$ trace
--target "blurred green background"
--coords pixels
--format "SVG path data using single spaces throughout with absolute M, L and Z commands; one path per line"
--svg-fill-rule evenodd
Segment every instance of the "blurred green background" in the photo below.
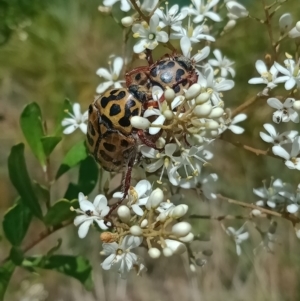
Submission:
M 54 130 L 56 118 L 65 98 L 79 102 L 84 111 L 93 99 L 100 80 L 95 73 L 99 67 L 107 67 L 107 60 L 110 54 L 121 55 L 122 31 L 111 17 L 101 15 L 97 8 L 102 1 L 67 0 L 63 1 L 55 0 L 0 0 L 0 191 L 1 195 L 0 218 L 13 203 L 16 193 L 9 181 L 6 162 L 11 146 L 23 140 L 19 125 L 19 116 L 25 104 L 34 101 L 39 102 L 50 132 Z M 21 279 L 42 282 L 49 294 L 48 300 L 209 300 L 273 300 L 300 300 L 300 244 L 295 235 L 291 225 L 283 221 L 279 223 L 277 244 L 273 255 L 262 250 L 254 257 L 253 250 L 261 241 L 252 223 L 248 223 L 252 238 L 243 245 L 243 254 L 239 259 L 236 255 L 234 243 L 228 238 L 217 221 L 193 221 L 194 229 L 207 233 L 211 238 L 210 242 L 195 244 L 196 255 L 209 247 L 214 253 L 203 267 L 198 267 L 196 273 L 191 273 L 184 258 L 161 259 L 156 262 L 147 260 L 148 272 L 141 278 L 133 276 L 126 283 L 118 279 L 116 274 L 101 271 L 99 253 L 101 246 L 96 233 L 91 233 L 84 241 L 80 241 L 75 228 L 71 226 L 53 235 L 29 252 L 36 254 L 54 245 L 58 237 L 63 237 L 64 241 L 60 252 L 67 254 L 82 254 L 91 259 L 94 270 L 95 290 L 87 293 L 78 282 L 53 272 L 41 272 L 41 279 L 17 268 L 5 300 L 22 300 L 16 295 Z M 226 195 L 245 202 L 255 202 L 252 188 L 262 186 L 261 181 L 273 176 L 296 186 L 299 182 L 299 172 L 286 169 L 281 160 L 257 156 L 223 141 L 217 141 L 213 144 L 215 155 L 210 170 L 218 173 L 220 179 L 215 189 Z M 270 50 L 267 32 L 263 25 L 253 19 L 242 19 L 230 33 L 218 39 L 212 47 L 221 49 L 222 53 L 235 62 L 236 73 L 235 88 L 224 95 L 227 107 L 234 108 L 260 91 L 258 86 L 247 85 L 249 78 L 257 75 L 254 65 L 257 59 L 263 59 Z M 237 141 L 262 149 L 270 147 L 258 137 L 263 124 L 271 121 L 272 111 L 266 104 L 266 100 L 261 100 L 246 111 L 248 118 L 243 124 L 247 131 L 239 137 L 227 133 L 225 139 Z M 219 202 L 202 203 L 193 193 L 186 193 L 191 213 L 219 215 L 230 214 L 248 214 L 245 210 Z M 82 137 L 78 133 L 66 138 L 55 151 L 52 161 L 52 173 L 55 173 L 62 157 L 74 142 Z M 283 5 L 273 19 L 276 30 L 280 14 L 291 12 L 295 21 L 300 19 L 299 2 L 294 0 Z M 62 196 L 68 182 L 76 176 L 76 171 L 63 176 L 52 192 L 54 200 Z M 34 179 L 39 179 L 42 173 L 36 160 L 30 152 L 26 154 L 29 172 Z M 262 4 L 259 0 L 243 2 L 254 16 L 263 18 Z M 27 236 L 28 241 L 39 231 L 40 224 L 36 222 Z M 288 41 L 282 44 L 284 52 L 293 53 L 295 47 Z M 4 238 L 1 242 L 0 258 L 4 258 L 8 251 Z M 279 132 L 291 128 L 300 130 L 299 125 L 279 125 Z M 256 221 L 263 230 L 267 230 L 269 221 Z M 243 221 L 231 221 L 224 224 L 239 227 Z M 283 91 L 279 89 L 276 95 Z

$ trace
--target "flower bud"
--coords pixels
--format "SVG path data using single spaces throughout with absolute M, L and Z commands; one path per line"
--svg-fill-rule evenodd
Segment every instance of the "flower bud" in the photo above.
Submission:
M 156 220 L 161 222 L 165 222 L 168 216 L 167 215 L 165 212 L 161 212 L 156 219 Z
M 187 222 L 180 222 L 174 225 L 173 225 L 172 229 L 172 233 L 177 236 L 182 237 L 183 237 L 189 234 L 191 230 L 191 225 Z
M 196 272 L 196 268 L 194 264 L 190 264 L 190 268 L 191 272 L 194 272 L 192 273 Z
M 196 106 L 193 111 L 193 114 L 198 117 L 205 117 L 209 115 L 212 110 L 212 108 L 211 104 L 207 103 L 200 105 L 198 105 Z
M 234 26 L 235 28 L 236 22 L 237 21 L 232 19 L 228 21 L 224 28 L 224 31 L 228 31 L 232 29 Z
M 180 218 L 185 215 L 188 210 L 188 206 L 185 204 L 181 204 L 177 206 L 176 206 L 169 215 L 171 217 L 174 219 L 176 219 Z
M 219 132 L 217 130 L 213 130 L 211 131 L 210 132 L 210 136 L 214 138 L 214 137 L 218 137 L 219 136 Z
M 185 96 L 186 99 L 189 100 L 193 99 L 199 95 L 201 91 L 201 86 L 198 84 L 196 83 L 194 84 L 186 91 Z
M 166 143 L 166 140 L 162 137 L 160 137 L 156 142 L 156 147 L 159 149 L 165 148 L 164 147 Z
M 253 216 L 257 216 L 261 215 L 261 211 L 257 209 L 253 209 L 251 212 Z
M 163 253 L 165 257 L 170 257 L 174 254 L 173 253 L 172 249 L 171 249 L 167 247 L 163 249 Z
M 221 117 L 224 113 L 224 110 L 222 108 L 218 107 L 215 108 L 214 107 L 208 117 L 211 118 L 217 118 Z
M 295 27 L 298 32 L 300 32 L 300 21 L 297 22 Z
M 207 92 L 205 92 L 200 94 L 196 97 L 195 102 L 196 100 L 196 104 L 202 104 L 206 102 L 210 99 L 211 94 Z
M 122 222 L 127 223 L 131 218 L 130 210 L 127 206 L 123 205 L 122 205 L 118 208 L 117 213 L 119 217 Z
M 194 234 L 190 232 L 190 233 L 183 237 L 180 237 L 180 241 L 181 241 L 185 243 L 186 243 L 190 242 L 194 240 Z
M 173 89 L 169 88 L 168 87 L 164 93 L 164 96 L 166 100 L 166 101 L 171 102 L 175 97 L 175 93 Z
M 211 120 L 207 122 L 206 127 L 206 128 L 211 130 L 215 130 L 219 128 L 219 123 L 213 120 Z
M 112 7 L 110 6 L 98 6 L 98 11 L 105 15 L 109 15 L 111 13 L 112 9 Z
M 293 19 L 290 13 L 286 13 L 282 15 L 279 20 L 279 26 L 280 30 L 284 32 L 289 30 L 292 27 Z
M 141 222 L 141 227 L 143 228 L 147 227 L 148 223 L 148 221 L 149 220 L 145 219 Z
M 148 119 L 140 116 L 133 116 L 131 119 L 131 125 L 135 128 L 140 129 L 144 129 L 142 130 L 148 129 L 151 123 L 150 122 Z
M 187 250 L 185 245 L 181 242 L 175 240 L 169 239 L 165 239 L 165 242 L 168 248 L 170 248 L 173 252 L 173 254 L 175 254 L 179 255 L 183 253 Z
M 164 197 L 163 191 L 159 188 L 156 188 L 150 195 L 146 205 L 146 206 L 149 211 L 152 207 L 154 209 L 158 207 L 161 202 L 163 201 Z
M 166 118 L 166 120 L 172 120 L 173 118 L 173 112 L 169 109 L 168 109 L 164 111 L 163 114 Z
M 125 27 L 130 27 L 133 23 L 134 21 L 132 17 L 130 16 L 128 16 L 121 19 L 122 26 L 123 25 Z
M 130 232 L 131 234 L 135 236 L 141 236 L 143 233 L 142 229 L 138 226 L 137 225 L 133 225 L 132 227 L 131 225 Z
M 294 110 L 299 111 L 300 111 L 300 100 L 296 100 L 295 102 L 294 100 L 293 106 Z
M 150 248 L 148 251 L 149 256 L 154 259 L 159 258 L 161 254 L 161 251 L 159 249 L 155 248 Z

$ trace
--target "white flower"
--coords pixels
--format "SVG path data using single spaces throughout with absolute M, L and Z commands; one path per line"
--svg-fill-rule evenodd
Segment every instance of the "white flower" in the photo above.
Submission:
M 217 49 L 213 51 L 213 52 L 216 58 L 217 59 L 212 59 L 208 60 L 208 62 L 211 66 L 215 67 L 219 67 L 221 70 L 221 76 L 226 78 L 229 72 L 233 78 L 235 75 L 235 70 L 231 67 L 234 63 L 226 58 L 226 56 L 222 57 L 222 54 L 220 50 Z
M 164 92 L 159 86 L 153 86 L 152 89 L 152 95 L 153 99 L 157 101 L 159 108 L 159 109 L 154 108 L 150 108 L 145 111 L 143 115 L 146 118 L 152 116 L 158 116 L 152 123 L 151 125 L 163 125 L 167 118 L 172 118 L 173 114 L 173 110 L 177 107 L 182 103 L 183 97 L 179 95 L 174 98 L 171 102 L 169 108 L 169 104 L 168 102 L 164 100 L 163 102 L 159 101 L 161 98 Z M 161 129 L 160 127 L 153 126 L 149 126 L 149 133 L 150 135 L 154 135 L 158 133 Z
M 249 232 L 247 231 L 244 232 L 244 229 L 245 223 L 240 229 L 236 230 L 232 227 L 229 227 L 225 230 L 228 235 L 235 241 L 236 247 L 236 252 L 239 257 L 241 254 L 241 249 L 240 245 L 241 243 L 249 238 Z
M 142 208 L 139 206 L 145 206 L 147 202 L 150 195 L 152 189 L 151 186 L 150 182 L 146 180 L 142 180 L 137 183 L 135 187 L 131 186 L 129 189 L 128 194 L 128 207 L 132 209 L 137 215 L 142 216 L 144 212 Z M 122 192 L 117 192 L 113 194 L 114 199 L 115 198 L 122 198 L 124 193 Z
M 108 270 L 112 269 L 118 272 L 122 278 L 126 278 L 131 269 L 136 266 L 140 266 L 139 271 L 144 267 L 141 267 L 137 255 L 130 250 L 137 247 L 142 243 L 143 239 L 142 237 L 128 235 L 124 237 L 124 239 L 119 246 L 116 242 L 110 243 L 103 243 L 103 250 L 101 254 L 109 256 L 103 261 L 101 265 L 104 270 Z
M 300 150 L 300 138 L 299 136 L 294 139 L 294 140 L 291 147 L 290 153 L 284 148 L 283 147 L 278 145 L 272 147 L 272 150 L 274 154 L 285 159 L 285 164 L 288 168 L 300 170 L 300 156 L 299 158 Z
M 265 132 L 260 132 L 260 135 L 261 139 L 268 143 L 271 143 L 275 145 L 280 145 L 288 143 L 291 143 L 298 134 L 298 132 L 293 130 L 292 131 L 288 131 L 281 133 L 281 134 L 277 132 L 272 124 L 265 124 L 263 125 L 265 129 L 269 134 L 270 135 L 263 133 Z
M 121 2 L 120 9 L 125 12 L 129 11 L 131 7 L 130 5 L 130 1 L 128 0 L 104 0 L 103 3 L 104 6 L 112 7 L 115 3 L 119 1 Z
M 285 79 L 281 77 L 277 78 L 279 71 L 273 64 L 269 71 L 266 65 L 262 60 L 257 60 L 255 64 L 256 69 L 261 76 L 262 77 L 256 77 L 252 78 L 247 82 L 250 84 L 266 84 L 269 89 L 272 89 L 276 87 L 278 83 L 282 83 L 286 81 Z
M 147 49 L 153 50 L 157 46 L 159 42 L 163 43 L 167 42 L 169 38 L 167 33 L 163 31 L 160 30 L 159 23 L 159 17 L 157 14 L 153 14 L 153 15 L 150 20 L 149 25 L 144 21 L 141 22 L 141 24 L 134 24 L 132 28 L 133 33 L 134 31 L 133 37 L 136 38 L 142 38 L 134 45 L 133 49 L 135 53 L 140 53 Z
M 273 113 L 273 122 L 277 123 L 284 122 L 292 121 L 296 123 L 300 122 L 299 121 L 299 116 L 297 112 L 293 109 L 293 104 L 295 100 L 296 99 L 291 98 L 287 98 L 284 103 L 282 103 L 276 98 L 270 98 L 266 101 L 271 107 L 276 109 L 278 110 Z
M 292 28 L 289 32 L 289 37 L 292 38 L 299 38 L 300 36 L 300 31 L 298 31 L 298 29 L 296 27 L 296 26 Z
M 186 29 L 181 26 L 173 26 L 174 33 L 171 33 L 170 38 L 171 39 L 181 39 L 184 37 L 190 38 L 189 39 L 192 44 L 201 42 L 199 41 L 202 40 L 206 40 L 214 42 L 215 38 L 209 35 L 205 34 L 204 33 L 205 29 L 204 25 L 199 25 L 194 28 L 189 19 L 189 21 Z
M 73 115 L 69 112 L 67 112 L 70 117 L 71 115 L 71 118 L 64 118 L 61 123 L 63 127 L 67 126 L 66 127 L 63 131 L 64 134 L 69 134 L 73 133 L 78 127 L 85 135 L 87 132 L 87 126 L 86 122 L 88 118 L 88 111 L 87 111 L 82 114 L 81 115 L 81 111 L 80 104 L 74 102 L 73 107 Z
M 173 26 L 177 26 L 181 25 L 182 22 L 181 21 L 187 16 L 187 12 L 180 12 L 177 16 L 177 14 L 179 10 L 179 5 L 177 4 L 173 5 L 169 10 L 168 5 L 168 3 L 166 3 L 166 10 L 164 14 L 164 11 L 162 9 L 158 8 L 155 12 L 159 17 L 161 20 L 159 24 L 161 28 L 163 28 L 167 26 L 171 26 L 169 27 L 173 28 Z
M 285 89 L 287 90 L 291 90 L 296 84 L 298 89 L 299 87 L 300 89 L 300 74 L 299 63 L 300 61 L 296 64 L 294 60 L 290 59 L 286 59 L 284 62 L 286 68 L 285 68 L 278 63 L 274 61 L 274 65 L 278 70 L 278 71 L 285 75 L 280 77 L 277 79 L 282 81 L 280 82 L 285 82 Z
M 234 86 L 234 81 L 225 79 L 223 78 L 219 78 L 215 79 L 214 76 L 214 72 L 212 68 L 208 65 L 204 72 L 199 74 L 197 83 L 201 85 L 201 87 L 207 90 L 210 90 L 211 94 L 211 100 L 213 104 L 217 106 L 222 100 L 220 96 L 222 96 L 220 92 L 229 90 L 233 88 Z
M 299 211 L 300 207 L 300 185 L 299 183 L 298 188 L 295 194 L 293 194 L 289 192 L 280 192 L 280 196 L 281 195 L 287 199 L 291 203 L 289 204 L 288 204 L 286 208 L 289 213 L 294 214 Z
M 151 13 L 156 7 L 158 3 L 159 0 L 144 0 L 141 6 L 140 5 L 141 10 L 147 12 L 147 13 Z M 137 1 L 138 6 L 139 5 L 139 1 Z
M 256 205 L 261 207 L 266 205 L 270 207 L 270 208 L 274 208 L 279 204 L 283 202 L 283 198 L 279 195 L 279 191 L 285 190 L 284 189 L 284 184 L 281 179 L 276 179 L 275 181 L 271 180 L 270 184 L 271 185 L 267 188 L 264 181 L 264 187 L 258 188 L 254 188 L 252 192 L 261 198 L 260 200 L 256 202 Z
M 240 18 L 247 17 L 249 13 L 245 7 L 239 3 L 235 1 L 228 1 L 226 4 L 226 5 L 228 12 L 227 16 L 231 19 L 235 19 L 233 20 Z
M 86 199 L 83 193 L 79 193 L 78 199 L 79 203 L 80 209 L 72 209 L 81 215 L 77 216 L 74 221 L 74 225 L 76 226 L 80 225 L 78 231 L 79 238 L 83 238 L 87 235 L 90 225 L 95 221 L 99 226 L 103 230 L 107 230 L 108 228 L 105 224 L 103 218 L 108 214 L 110 209 L 107 205 L 107 198 L 103 195 L 97 195 L 92 203 Z
M 286 13 L 282 15 L 279 20 L 279 27 L 282 33 L 284 33 L 290 30 L 292 26 L 293 20 L 293 19 L 290 13 Z
M 198 52 L 194 55 L 191 58 L 191 53 L 192 49 L 191 44 L 192 46 L 190 39 L 187 37 L 182 37 L 180 40 L 180 45 L 182 52 L 185 57 L 190 58 L 193 62 L 198 63 L 208 57 L 208 56 L 210 52 L 210 48 L 209 46 L 205 46 L 202 50 L 198 50 Z
M 115 57 L 112 63 L 111 61 L 108 62 L 109 66 L 109 70 L 105 68 L 99 68 L 96 72 L 96 74 L 103 78 L 107 80 L 107 81 L 102 83 L 96 88 L 96 92 L 100 94 L 104 92 L 110 87 L 117 88 L 121 88 L 123 83 L 126 81 L 122 80 L 118 80 L 121 71 L 124 63 L 122 58 L 120 57 Z
M 145 157 L 153 159 L 150 164 L 145 164 L 145 170 L 151 173 L 156 171 L 161 168 L 162 168 L 161 174 L 159 180 L 160 183 L 165 170 L 166 169 L 170 182 L 177 187 L 179 179 L 177 177 L 176 170 L 180 164 L 180 158 L 172 155 L 177 151 L 178 147 L 176 143 L 165 144 L 164 152 L 160 152 L 151 148 L 146 146 L 142 146 L 140 150 Z
M 205 18 L 206 17 L 216 22 L 220 22 L 221 18 L 218 14 L 213 11 L 211 11 L 213 7 L 217 5 L 220 0 L 210 0 L 205 4 L 204 0 L 191 0 L 194 6 L 195 7 L 184 7 L 182 8 L 182 12 L 186 12 L 190 15 L 194 15 L 196 16 L 193 20 L 193 22 L 197 23 L 202 22 Z
M 235 134 L 242 134 L 244 131 L 244 129 L 236 124 L 243 121 L 247 119 L 247 115 L 243 113 L 241 113 L 234 117 L 229 124 L 230 125 L 226 125 L 227 129 L 228 129 L 234 133 Z

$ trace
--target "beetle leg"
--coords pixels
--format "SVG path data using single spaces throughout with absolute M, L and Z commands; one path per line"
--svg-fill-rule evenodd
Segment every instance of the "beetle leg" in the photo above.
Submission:
M 156 145 L 154 141 L 156 141 L 160 136 L 160 131 L 158 134 L 154 135 L 153 135 L 150 137 L 154 139 L 152 140 L 148 138 L 143 130 L 139 130 L 138 129 L 137 134 L 139 138 L 142 142 L 144 144 L 147 146 L 157 150 L 160 150 Z
M 152 55 L 152 50 L 148 49 L 146 49 L 145 53 L 146 51 L 146 60 L 147 60 L 149 65 L 152 65 L 154 63 Z

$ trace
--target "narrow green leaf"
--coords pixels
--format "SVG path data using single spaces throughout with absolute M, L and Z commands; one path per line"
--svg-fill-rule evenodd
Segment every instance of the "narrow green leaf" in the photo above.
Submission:
M 4 298 L 5 293 L 11 277 L 13 273 L 15 268 L 15 264 L 11 261 L 13 260 L 8 260 L 1 266 L 0 267 L 0 300 L 3 300 Z
M 46 165 L 46 158 L 41 140 L 44 135 L 44 131 L 43 127 L 41 111 L 39 105 L 34 102 L 27 105 L 24 109 L 21 115 L 20 120 L 20 124 L 24 135 L 32 151 L 39 161 L 44 169 Z
M 52 152 L 57 145 L 62 139 L 62 137 L 58 136 L 44 136 L 46 137 L 42 137 L 41 140 L 43 147 L 44 152 L 47 158 L 48 157 L 49 157 Z
M 34 179 L 33 181 L 33 186 L 36 196 L 37 194 L 38 199 L 45 202 L 46 203 L 50 201 L 50 192 L 48 188 L 46 186 L 42 185 L 36 181 Z
M 19 246 L 24 238 L 27 232 L 30 223 L 32 218 L 32 214 L 29 208 L 19 199 L 17 204 L 12 207 L 5 213 L 3 221 L 3 229 L 6 237 L 10 243 L 14 246 Z
M 64 158 L 62 163 L 56 175 L 56 179 L 57 179 L 66 172 L 77 165 L 88 156 L 85 144 L 85 141 L 81 141 L 72 147 L 69 151 Z
M 26 258 L 23 262 L 23 267 L 34 267 L 52 270 L 54 270 L 64 274 L 72 277 L 80 281 L 84 285 L 87 290 L 91 290 L 93 288 L 92 273 L 92 268 L 88 260 L 81 256 L 57 255 L 53 255 L 49 257 L 42 256 L 32 257 Z
M 45 223 L 49 226 L 54 226 L 59 224 L 65 221 L 72 219 L 76 216 L 75 212 L 70 210 L 71 205 L 75 208 L 78 208 L 78 202 L 79 201 L 75 200 L 70 201 L 66 199 L 62 199 L 58 201 L 48 210 L 48 211 L 45 217 L 44 218 Z
M 88 156 L 85 160 L 81 161 L 80 165 L 79 172 L 78 184 L 76 184 L 70 183 L 68 187 L 67 191 L 64 198 L 71 199 L 77 198 L 79 192 L 83 192 L 86 196 L 87 195 L 93 190 L 97 183 L 99 173 L 99 169 L 96 162 L 95 161 L 91 156 Z
M 8 167 L 10 179 L 12 183 L 18 192 L 24 205 L 26 205 L 36 217 L 42 219 L 42 212 L 37 198 L 34 192 L 27 170 L 24 154 L 24 144 L 22 143 L 12 147 L 11 152 L 8 158 Z
M 62 239 L 60 237 L 57 241 L 57 245 L 56 245 L 53 247 L 48 251 L 46 256 L 49 257 L 53 255 L 54 255 L 54 253 L 60 249 L 62 243 Z

